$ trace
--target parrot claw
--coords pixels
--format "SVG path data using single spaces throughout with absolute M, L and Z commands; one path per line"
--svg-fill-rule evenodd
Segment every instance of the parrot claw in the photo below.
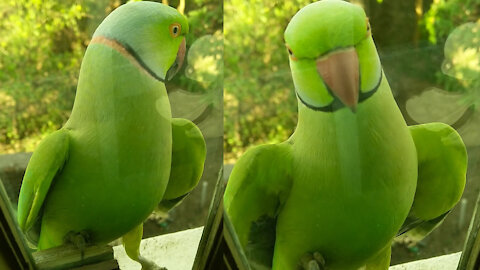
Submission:
M 140 256 L 139 255 L 138 260 L 142 266 L 141 270 L 168 270 L 167 268 L 158 266 L 158 265 L 142 256 Z
M 80 250 L 81 255 L 81 259 L 83 260 L 86 247 L 89 243 L 90 239 L 90 235 L 85 231 L 77 232 L 69 231 L 71 232 L 67 233 L 64 239 L 64 242 L 67 243 L 73 244 L 76 248 Z
M 309 253 L 306 253 L 301 259 L 298 265 L 298 269 L 301 270 L 324 270 L 325 268 L 325 260 L 322 255 L 318 252 L 314 252 L 313 254 Z

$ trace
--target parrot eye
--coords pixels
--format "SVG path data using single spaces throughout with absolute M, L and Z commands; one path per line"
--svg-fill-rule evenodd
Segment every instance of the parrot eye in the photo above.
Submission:
M 180 35 L 181 29 L 181 25 L 178 23 L 174 23 L 169 26 L 170 34 L 171 36 L 175 38 L 176 37 Z
M 367 36 L 369 34 L 371 29 L 370 25 L 369 20 L 370 19 L 366 18 L 367 32 Z
M 292 60 L 297 60 L 297 59 L 294 55 L 292 50 L 291 49 L 287 44 L 286 46 L 287 50 Z

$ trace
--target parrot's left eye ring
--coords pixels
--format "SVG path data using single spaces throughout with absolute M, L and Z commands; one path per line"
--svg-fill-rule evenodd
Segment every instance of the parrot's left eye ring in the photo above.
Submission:
M 174 23 L 169 26 L 170 34 L 174 38 L 179 36 L 181 32 L 181 25 L 178 23 Z

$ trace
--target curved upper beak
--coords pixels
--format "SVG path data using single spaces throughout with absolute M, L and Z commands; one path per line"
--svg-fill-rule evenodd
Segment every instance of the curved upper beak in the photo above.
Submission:
M 359 60 L 355 48 L 351 47 L 350 48 L 331 53 L 324 57 L 322 57 L 316 60 L 316 66 L 318 72 L 328 87 L 335 96 L 339 98 L 341 102 L 355 112 L 358 101 L 359 93 Z
M 175 75 L 179 71 L 183 64 L 186 52 L 186 42 L 184 37 L 179 47 L 176 58 L 174 62 L 167 72 L 166 77 L 167 81 L 168 80 L 172 79 Z

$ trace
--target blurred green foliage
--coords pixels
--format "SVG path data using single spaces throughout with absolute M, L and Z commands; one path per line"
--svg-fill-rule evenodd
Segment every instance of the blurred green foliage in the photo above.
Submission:
M 0 152 L 31 151 L 42 136 L 60 127 L 68 118 L 73 102 L 82 57 L 91 35 L 103 18 L 126 0 L 15 0 L 0 2 L 0 114 Z M 233 161 L 245 151 L 247 147 L 261 143 L 277 143 L 289 137 L 296 124 L 296 102 L 283 37 L 283 32 L 290 19 L 300 8 L 313 1 L 307 0 L 274 1 L 260 0 L 225 0 L 225 10 L 221 1 L 213 0 L 186 0 L 185 13 L 189 19 L 191 32 L 187 37 L 187 46 L 191 46 L 198 38 L 207 35 L 222 37 L 223 13 L 226 19 L 225 25 L 224 76 L 224 148 L 226 161 Z M 464 23 L 478 20 L 480 13 L 480 0 L 422 0 L 423 9 L 419 21 L 415 16 L 415 0 L 400 1 L 356 0 L 372 12 L 371 19 L 375 39 L 392 86 L 396 89 L 401 89 L 405 75 L 421 77 L 448 90 L 469 93 L 468 97 L 478 100 L 477 81 L 463 80 L 458 74 L 454 76 L 440 66 L 443 59 L 443 45 L 452 31 Z M 221 79 L 208 84 L 185 74 L 185 68 L 166 88 L 178 87 L 193 92 L 199 92 L 217 96 L 222 86 Z M 397 46 L 419 54 L 414 63 L 405 56 L 402 62 L 388 54 L 393 40 Z M 425 41 L 442 49 L 431 49 L 427 55 L 424 49 Z M 177 6 L 181 0 L 169 0 L 170 5 Z M 411 66 L 425 67 L 421 73 Z M 420 37 L 412 35 L 418 27 Z M 387 25 L 379 16 L 393 23 Z M 218 90 L 209 92 L 210 87 Z
M 186 38 L 187 44 L 187 48 L 189 48 L 200 38 L 206 35 L 213 35 L 220 38 L 223 36 L 223 1 L 219 0 L 186 0 L 186 7 L 185 14 L 189 20 L 190 32 Z M 185 75 L 185 70 L 182 70 L 179 75 L 175 76 L 171 83 L 179 86 L 183 89 L 192 92 L 199 92 L 208 94 L 212 94 L 211 87 L 216 87 L 209 84 L 206 84 L 200 80 L 197 80 Z M 178 6 L 178 1 L 168 1 L 171 6 Z M 183 69 L 185 69 L 187 65 L 183 65 Z M 167 83 L 167 89 L 171 88 Z M 220 40 L 221 45 L 223 48 L 223 44 Z
M 0 106 L 1 110 L 0 119 L 0 152 L 11 150 L 24 150 L 31 147 L 31 142 L 25 139 L 54 129 L 67 118 L 73 103 L 75 85 L 86 40 L 79 28 L 78 22 L 87 16 L 85 9 L 74 1 L 65 1 L 47 0 L 43 1 L 23 0 L 1 2 L 0 7 L 0 59 Z
M 466 22 L 472 22 L 478 20 L 480 17 L 480 0 L 434 0 L 429 9 L 425 14 L 422 21 L 423 24 L 428 33 L 428 39 L 431 43 L 444 42 L 452 31 L 458 26 Z
M 113 9 L 126 2 L 126 0 L 68 0 L 64 1 L 52 0 L 11 0 L 0 2 L 0 85 L 0 153 L 24 151 L 32 151 L 42 136 L 61 127 L 68 118 L 73 104 L 79 70 L 82 58 L 91 36 L 98 25 Z M 218 0 L 186 0 L 185 13 L 191 23 L 191 31 L 187 38 L 187 48 L 196 39 L 207 34 L 221 33 L 223 20 L 222 11 L 223 7 Z M 169 84 L 178 84 L 191 91 L 205 91 L 204 86 L 186 77 L 182 72 Z M 169 2 L 171 6 L 178 7 L 180 0 Z
M 464 102 L 469 105 L 472 105 L 477 111 L 480 107 L 480 20 L 478 21 L 465 23 L 455 28 L 449 35 L 446 41 L 444 49 L 445 58 L 442 67 L 442 73 L 449 75 L 452 80 L 456 80 L 461 85 L 463 94 Z
M 187 60 L 188 64 L 185 68 L 185 74 L 186 78 L 191 79 L 203 87 L 200 88 L 204 94 L 201 101 L 206 104 L 210 104 L 215 108 L 221 111 L 223 105 L 222 101 L 224 64 L 223 59 L 223 35 L 219 30 L 212 35 L 205 35 L 195 40 L 193 44 L 190 47 Z
M 444 59 L 441 70 L 436 73 L 437 81 L 445 90 L 452 91 L 463 92 L 465 98 L 464 102 L 471 104 L 478 110 L 480 106 L 480 66 L 479 37 L 478 26 L 475 26 L 474 22 L 480 23 L 480 0 L 435 0 L 432 4 L 430 8 L 425 14 L 421 23 L 428 34 L 428 40 L 434 44 L 445 44 Z
M 303 6 L 312 1 L 302 0 L 285 1 L 243 0 L 226 0 L 225 5 L 225 54 L 224 105 L 224 156 L 227 161 L 236 159 L 244 152 L 247 146 L 257 144 L 261 142 L 280 142 L 289 136 L 296 122 L 296 101 L 288 61 L 287 52 L 284 44 L 283 33 L 291 17 Z

